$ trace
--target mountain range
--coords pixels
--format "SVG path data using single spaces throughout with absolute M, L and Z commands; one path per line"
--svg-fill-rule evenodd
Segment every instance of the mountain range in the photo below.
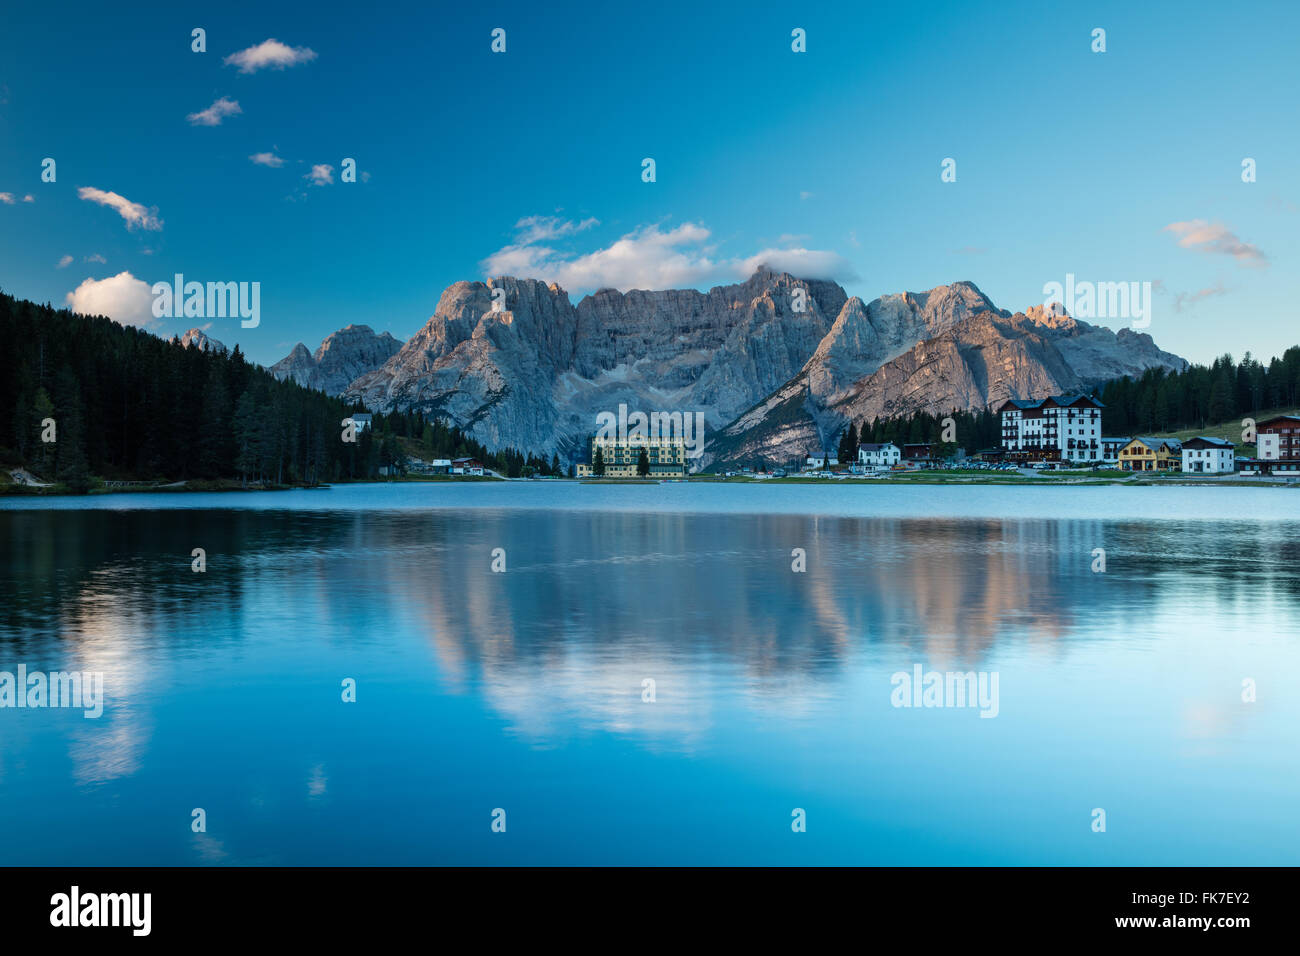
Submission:
M 1157 348 L 1149 335 L 1122 328 L 1118 333 L 1039 306 L 1014 314 L 996 307 L 972 282 L 957 282 L 924 292 L 887 295 L 865 304 L 832 281 L 802 279 L 762 267 L 743 283 L 700 290 L 628 291 L 602 289 L 573 305 L 561 287 L 532 279 L 501 278 L 453 284 L 444 291 L 431 319 L 406 343 L 354 324 L 327 337 L 313 355 L 301 342 L 270 372 L 382 412 L 417 409 L 457 424 L 490 448 L 509 447 L 570 456 L 595 429 L 599 411 L 702 411 L 709 439 L 702 465 L 760 459 L 781 463 L 834 445 L 844 424 L 925 410 L 934 413 L 980 408 L 1001 400 L 1089 390 L 1107 380 L 1157 367 L 1181 371 L 1187 361 Z
M 338 396 L 357 378 L 381 366 L 400 350 L 403 344 L 386 331 L 377 335 L 369 326 L 352 324 L 326 337 L 313 354 L 300 341 L 288 355 L 269 369 L 278 380 L 291 379 L 300 385 Z

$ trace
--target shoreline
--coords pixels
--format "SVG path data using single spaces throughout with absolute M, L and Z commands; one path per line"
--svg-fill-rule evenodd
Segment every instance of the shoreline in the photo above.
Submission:
M 352 485 L 468 483 L 568 483 L 582 485 L 643 487 L 648 485 L 675 484 L 842 486 L 846 484 L 867 487 L 883 485 L 1065 487 L 1257 487 L 1300 488 L 1300 478 L 1264 476 L 1216 478 L 1176 474 L 1091 477 L 1079 475 L 968 475 L 946 472 L 907 472 L 877 477 L 854 476 L 839 478 L 788 475 L 780 478 L 701 476 L 665 479 L 637 478 L 503 478 L 495 476 L 417 476 L 339 481 L 309 485 L 241 486 L 238 482 L 177 482 L 119 487 L 96 487 L 81 493 L 58 483 L 38 486 L 11 484 L 0 489 L 0 498 L 95 497 L 112 494 L 173 493 L 253 493 L 324 490 Z

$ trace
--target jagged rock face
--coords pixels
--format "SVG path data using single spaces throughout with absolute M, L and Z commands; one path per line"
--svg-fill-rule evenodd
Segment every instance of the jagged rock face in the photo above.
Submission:
M 221 342 L 210 337 L 202 330 L 198 328 L 191 328 L 180 337 L 180 344 L 187 348 L 192 347 L 205 351 L 227 351 L 226 346 Z
M 810 391 L 821 404 L 834 404 L 838 391 L 911 348 L 917 343 L 937 336 L 977 313 L 997 311 L 992 302 L 971 282 L 959 282 L 949 286 L 939 286 L 926 293 L 906 293 L 881 297 L 864 306 L 857 297 L 848 300 L 828 333 L 805 366 Z
M 298 343 L 288 356 L 273 365 L 269 371 L 279 379 L 291 379 L 301 385 L 338 396 L 357 378 L 381 366 L 401 348 L 402 343 L 387 332 L 376 335 L 368 325 L 349 325 L 326 337 L 313 355 L 304 344 Z
M 913 319 L 911 326 L 923 338 L 883 363 L 871 319 L 875 302 L 865 308 L 857 299 L 850 299 L 832 329 L 799 375 L 720 432 L 708 449 L 703 464 L 761 460 L 782 463 L 833 447 L 846 424 L 907 415 L 923 410 L 933 414 L 978 409 L 1013 398 L 1033 398 L 1058 393 L 1085 392 L 1110 379 L 1126 375 L 1135 376 L 1149 368 L 1184 369 L 1187 361 L 1157 348 L 1149 335 L 1124 329 L 1117 333 L 1061 315 L 1044 314 L 1040 306 L 1015 316 L 994 308 L 969 282 L 943 288 L 945 304 L 928 317 L 923 331 Z
M 1117 333 L 1036 308 L 1014 316 L 997 308 L 973 283 L 959 282 L 919 293 L 882 296 L 867 305 L 832 282 L 804 280 L 763 268 L 743 283 L 708 290 L 629 291 L 601 290 L 573 305 L 564 289 L 535 280 L 506 277 L 482 282 L 457 282 L 445 290 L 432 317 L 410 341 L 337 391 L 375 411 L 418 409 L 457 424 L 491 449 L 510 447 L 546 454 L 572 449 L 597 428 L 597 413 L 618 410 L 703 412 L 710 443 L 703 463 L 761 458 L 782 463 L 832 445 L 846 422 L 914 412 L 980 408 L 992 401 L 1088 389 L 1106 380 L 1152 367 L 1183 368 L 1184 360 L 1156 348 L 1149 336 L 1127 330 Z M 301 345 L 273 370 L 301 381 L 319 374 L 329 339 L 313 357 Z
M 744 283 L 709 290 L 630 291 L 600 290 L 573 307 L 563 289 L 534 280 L 504 277 L 485 283 L 457 282 L 444 292 L 432 318 L 384 367 L 355 381 L 345 394 L 374 410 L 417 409 L 452 420 L 490 448 L 508 446 L 546 453 L 570 447 L 596 428 L 596 414 L 627 404 L 629 410 L 703 412 L 710 427 L 719 427 L 796 373 L 824 336 L 847 298 L 839 285 L 760 270 Z M 501 310 L 493 312 L 494 290 Z

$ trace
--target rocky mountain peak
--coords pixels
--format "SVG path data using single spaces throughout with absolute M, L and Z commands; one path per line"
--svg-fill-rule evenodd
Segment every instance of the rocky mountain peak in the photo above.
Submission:
M 185 332 L 180 338 L 180 343 L 184 346 L 197 348 L 202 351 L 227 351 L 226 346 L 219 341 L 209 336 L 201 329 L 196 327 Z
M 1077 321 L 1067 314 L 1063 306 L 1059 303 L 1053 303 L 1048 306 L 1041 304 L 1032 306 L 1025 310 L 1024 314 L 1033 324 L 1054 329 L 1072 329 L 1078 325 Z
M 386 332 L 376 335 L 369 325 L 351 324 L 325 337 L 314 353 L 309 352 L 305 344 L 298 342 L 288 356 L 273 365 L 269 370 L 279 379 L 291 379 L 301 385 L 335 395 L 339 394 L 356 378 L 380 366 L 399 350 L 402 343 Z

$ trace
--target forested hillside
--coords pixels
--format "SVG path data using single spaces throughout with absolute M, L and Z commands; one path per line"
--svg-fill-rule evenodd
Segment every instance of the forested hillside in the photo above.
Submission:
M 1230 355 L 1221 356 L 1208 366 L 1192 365 L 1180 373 L 1153 368 L 1138 378 L 1121 378 L 1108 383 L 1094 393 L 1103 403 L 1103 433 L 1107 436 L 1136 436 L 1205 428 L 1231 422 L 1239 432 L 1241 419 L 1273 409 L 1294 409 L 1300 401 L 1300 346 L 1293 346 L 1265 365 L 1247 353 L 1239 363 Z M 857 430 L 848 427 L 840 436 L 837 448 L 841 462 L 855 458 L 858 443 L 891 441 L 897 444 L 941 441 L 943 416 L 921 412 L 908 416 L 862 423 Z M 956 424 L 956 445 L 970 451 L 1001 445 L 1000 420 L 995 408 L 979 411 L 950 413 Z
M 1265 365 L 1248 354 L 1238 363 L 1229 355 L 1220 356 L 1210 366 L 1194 365 L 1179 374 L 1153 370 L 1136 379 L 1121 379 L 1108 383 L 1099 394 L 1106 407 L 1103 414 L 1104 433 L 1109 436 L 1143 435 L 1206 426 L 1240 419 L 1263 410 L 1297 406 L 1300 395 L 1300 346 L 1293 346 Z
M 341 421 L 360 407 L 275 378 L 239 353 L 196 350 L 102 317 L 85 316 L 0 295 L 0 457 L 7 468 L 23 466 L 39 478 L 78 491 L 88 490 L 98 480 L 237 480 L 242 483 L 301 484 L 378 477 L 380 466 L 399 464 L 404 457 L 398 437 L 410 437 L 429 457 L 476 456 L 491 466 L 518 474 L 530 463 L 537 471 L 550 471 L 550 466 L 509 450 L 491 454 L 457 430 L 415 415 L 374 416 L 373 431 L 359 431 L 356 442 L 344 442 Z M 54 421 L 54 442 L 42 441 L 48 420 Z

